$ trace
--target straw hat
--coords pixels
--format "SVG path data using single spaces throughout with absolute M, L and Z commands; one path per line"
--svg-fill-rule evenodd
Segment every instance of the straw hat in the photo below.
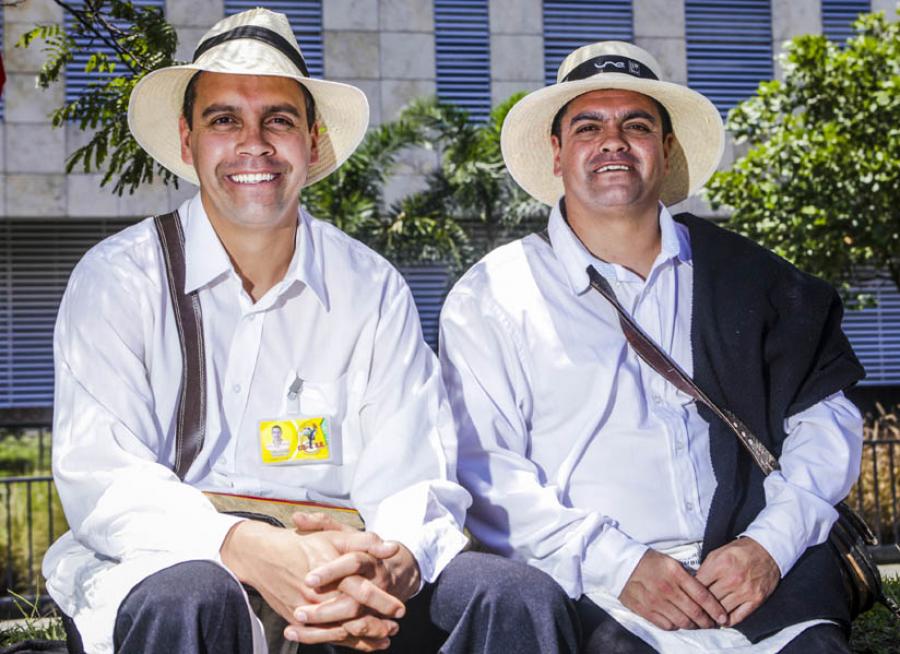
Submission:
M 553 175 L 553 152 L 550 138 L 551 124 L 557 112 L 571 100 L 591 90 L 620 89 L 638 92 L 654 98 L 666 108 L 671 118 L 675 141 L 670 152 L 668 173 L 663 182 L 661 201 L 667 205 L 677 203 L 701 188 L 716 169 L 724 149 L 724 127 L 718 110 L 706 97 L 684 86 L 662 80 L 660 65 L 649 53 L 629 43 L 610 41 L 583 46 L 571 53 L 560 65 L 557 83 L 529 94 L 511 108 L 502 126 L 501 145 L 504 160 L 511 175 L 524 190 L 540 201 L 552 205 L 564 194 L 562 179 Z
M 158 162 L 180 177 L 196 185 L 200 183 L 193 166 L 182 162 L 178 124 L 187 84 L 197 71 L 250 75 L 269 75 L 297 79 L 314 97 L 320 130 L 318 142 L 319 160 L 309 166 L 306 186 L 313 184 L 332 172 L 351 155 L 365 135 L 369 116 L 368 102 L 362 91 L 350 85 L 309 78 L 305 62 L 287 18 L 282 14 L 259 8 L 240 13 L 221 20 L 202 37 L 190 64 L 164 68 L 150 73 L 135 86 L 130 99 L 128 114 L 129 127 L 137 142 Z

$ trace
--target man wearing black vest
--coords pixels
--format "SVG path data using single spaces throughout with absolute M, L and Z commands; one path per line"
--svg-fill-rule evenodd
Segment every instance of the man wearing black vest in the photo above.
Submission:
M 436 358 L 423 341 L 411 293 L 397 270 L 358 241 L 300 209 L 300 191 L 334 171 L 356 148 L 369 126 L 365 94 L 353 86 L 311 78 L 286 16 L 256 8 L 221 20 L 202 38 L 191 63 L 154 71 L 137 84 L 130 99 L 129 126 L 137 141 L 163 166 L 200 188 L 176 213 L 141 221 L 92 248 L 73 273 L 62 303 L 55 336 L 54 476 L 71 530 L 54 544 L 43 561 L 48 590 L 68 618 L 71 651 L 159 654 L 278 652 L 332 652 L 335 646 L 402 652 L 575 652 L 577 636 L 566 596 L 546 574 L 500 557 L 468 552 L 462 524 L 470 496 L 455 480 L 455 436 Z M 290 529 L 216 511 L 212 502 L 247 503 L 247 496 L 332 505 L 332 515 L 363 518 L 365 532 L 323 517 L 296 515 Z
M 504 159 L 513 178 L 534 197 L 552 207 L 547 230 L 497 249 L 468 271 L 450 293 L 440 318 L 443 373 L 460 433 L 458 474 L 475 499 L 467 520 L 472 532 L 490 549 L 549 572 L 577 602 L 589 652 L 846 652 L 849 617 L 836 561 L 825 541 L 837 514 L 832 506 L 845 496 L 858 473 L 861 450 L 861 416 L 841 392 L 864 374 L 840 328 L 842 307 L 833 289 L 745 239 L 686 213 L 673 217 L 666 208 L 700 189 L 715 169 L 723 152 L 724 132 L 719 112 L 706 98 L 684 86 L 662 80 L 658 63 L 646 51 L 626 43 L 602 42 L 575 50 L 560 66 L 557 83 L 526 96 L 507 116 L 501 136 Z M 718 404 L 732 410 L 779 460 L 781 469 L 765 478 L 725 424 L 640 358 L 626 337 L 611 299 Z M 611 287 L 616 298 L 603 297 L 591 285 Z

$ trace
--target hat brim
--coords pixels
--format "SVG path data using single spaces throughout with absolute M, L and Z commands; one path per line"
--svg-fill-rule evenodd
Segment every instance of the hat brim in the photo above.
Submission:
M 138 144 L 159 163 L 184 180 L 199 186 L 199 181 L 194 167 L 182 161 L 178 119 L 181 115 L 185 90 L 190 79 L 200 70 L 218 72 L 208 66 L 188 64 L 158 70 L 146 75 L 134 88 L 130 98 L 128 114 L 129 127 Z M 311 185 L 327 176 L 342 164 L 355 150 L 364 137 L 369 124 L 369 108 L 365 93 L 351 85 L 295 75 L 272 73 L 277 76 L 295 79 L 307 88 L 315 100 L 319 125 L 318 160 L 309 166 L 305 187 Z M 230 74 L 260 75 L 256 70 L 238 71 L 222 70 Z
M 684 86 L 668 82 L 645 79 L 618 73 L 603 73 L 586 79 L 552 85 L 529 94 L 512 107 L 503 124 L 501 135 L 501 149 L 506 166 L 514 180 L 531 196 L 551 206 L 564 194 L 562 179 L 553 174 L 553 152 L 550 136 L 552 121 L 558 111 L 572 99 L 595 90 L 620 89 L 641 93 L 659 101 L 668 110 L 676 139 L 669 154 L 669 171 L 663 181 L 660 200 L 667 205 L 672 205 L 697 192 L 716 170 L 724 149 L 724 128 L 720 113 L 706 97 Z

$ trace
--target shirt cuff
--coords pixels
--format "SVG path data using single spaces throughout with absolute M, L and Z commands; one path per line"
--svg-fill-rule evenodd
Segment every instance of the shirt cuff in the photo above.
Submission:
M 198 539 L 198 558 L 210 559 L 224 565 L 221 558 L 221 549 L 228 534 L 235 525 L 248 519 L 239 516 L 216 512 L 215 516 L 209 516 L 198 532 L 204 535 Z
M 424 499 L 420 494 L 421 489 L 411 488 L 380 501 L 374 515 L 366 520 L 366 529 L 377 534 L 384 540 L 396 541 L 404 545 L 413 555 L 418 565 L 422 582 L 434 582 L 447 564 L 469 543 L 453 513 L 441 504 L 430 488 L 426 490 Z
M 797 561 L 808 548 L 825 542 L 838 515 L 833 506 L 809 492 L 788 484 L 779 472 L 774 472 L 765 479 L 766 496 L 770 499 L 754 520 L 740 536 L 750 537 L 764 548 L 778 565 L 782 577 L 786 576 Z
M 648 548 L 647 546 L 632 539 L 614 527 L 606 526 L 587 547 L 582 566 L 583 590 L 585 594 L 598 591 L 604 591 L 616 597 L 620 596 L 624 587 Z

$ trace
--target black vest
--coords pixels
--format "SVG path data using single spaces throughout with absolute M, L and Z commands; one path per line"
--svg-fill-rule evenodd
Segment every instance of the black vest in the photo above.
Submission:
M 687 213 L 674 217 L 689 228 L 694 271 L 692 321 L 693 372 L 695 381 L 714 401 L 733 410 L 777 457 L 786 436 L 783 429 L 784 419 L 859 381 L 865 374 L 841 329 L 842 305 L 832 286 L 799 270 L 776 255 L 745 238 Z M 736 628 L 754 642 L 792 624 L 815 618 L 832 619 L 849 628 L 849 615 L 837 563 L 826 543 L 807 550 L 764 604 Z M 737 537 L 752 521 L 765 505 L 762 475 L 730 429 L 702 406 L 699 413 L 710 425 L 710 451 L 717 484 L 707 521 L 703 556 Z

